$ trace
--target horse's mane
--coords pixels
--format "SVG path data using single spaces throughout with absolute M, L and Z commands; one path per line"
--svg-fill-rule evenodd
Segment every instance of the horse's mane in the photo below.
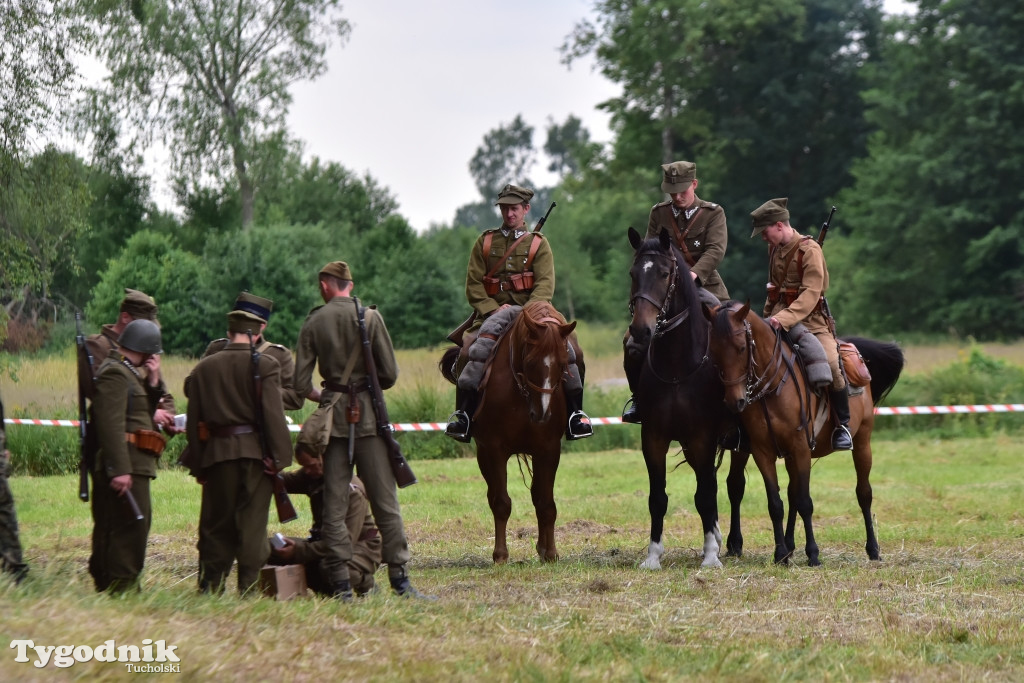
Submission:
M 566 324 L 565 318 L 550 303 L 543 301 L 532 301 L 525 304 L 512 332 L 518 334 L 519 341 L 527 344 L 524 360 L 528 365 L 553 353 L 558 363 L 563 366 L 568 365 L 568 353 L 565 341 L 560 333 L 559 326 Z M 549 324 L 552 318 L 557 321 L 557 325 Z

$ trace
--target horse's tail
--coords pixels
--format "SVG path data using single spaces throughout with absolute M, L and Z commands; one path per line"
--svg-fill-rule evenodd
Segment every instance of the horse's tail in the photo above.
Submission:
M 438 364 L 439 370 L 442 376 L 452 384 L 456 384 L 457 378 L 455 375 L 455 365 L 461 350 L 461 346 L 450 346 L 443 354 Z
M 900 347 L 895 342 L 883 342 L 866 338 L 856 337 L 844 337 L 843 341 L 853 342 L 863 357 L 871 376 L 870 386 L 874 405 L 878 405 L 894 386 L 898 379 L 905 364 L 905 357 Z

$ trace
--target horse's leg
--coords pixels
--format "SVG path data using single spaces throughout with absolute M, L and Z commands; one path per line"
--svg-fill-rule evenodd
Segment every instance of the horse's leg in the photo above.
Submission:
M 696 446 L 687 455 L 687 461 L 691 463 L 696 476 L 696 490 L 694 496 L 694 504 L 701 518 L 704 538 L 702 567 L 723 567 L 718 555 L 721 547 L 721 535 L 718 523 L 717 498 L 717 479 L 714 464 L 716 449 L 714 441 L 703 443 L 697 440 Z
M 787 547 L 783 530 L 784 508 L 779 489 L 774 452 L 770 451 L 766 455 L 755 452 L 754 459 L 763 478 L 766 492 L 768 512 L 772 525 L 775 544 L 774 562 L 778 564 L 787 563 L 791 553 Z
M 533 479 L 531 487 L 531 495 L 538 521 L 538 539 L 536 549 L 541 561 L 554 561 L 558 559 L 554 535 L 554 527 L 557 516 L 557 509 L 553 493 L 554 482 L 560 458 L 560 442 L 552 451 L 534 454 L 533 459 Z
M 743 538 L 741 530 L 740 515 L 741 504 L 745 491 L 745 468 L 749 458 L 749 453 L 732 451 L 729 473 L 727 479 L 727 487 L 731 510 L 730 530 L 726 542 L 727 552 L 725 556 L 742 557 Z
M 652 431 L 645 425 L 641 426 L 642 447 L 649 478 L 649 510 L 651 518 L 651 531 L 647 557 L 639 567 L 646 569 L 661 569 L 660 557 L 665 553 L 662 541 L 664 517 L 667 511 L 668 497 L 666 491 L 666 455 L 669 443 L 668 439 L 653 436 Z
M 794 480 L 790 479 L 787 489 L 787 498 L 789 506 L 785 531 L 785 541 L 790 554 L 795 553 L 795 523 L 798 506 Z
M 873 458 L 870 439 L 873 425 L 869 422 L 863 422 L 855 433 L 853 443 L 853 460 L 857 478 L 856 491 L 857 499 L 863 515 L 866 533 L 866 544 L 865 549 L 870 560 L 880 561 L 880 554 L 879 547 L 873 526 L 872 511 L 873 494 L 869 479 Z
M 813 512 L 813 503 L 809 490 L 811 455 L 809 449 L 797 450 L 785 460 L 790 479 L 790 497 L 791 501 L 790 520 L 795 520 L 792 508 L 794 505 L 804 523 L 805 535 L 805 549 L 808 559 L 808 566 L 820 566 L 819 550 L 814 537 L 812 520 Z M 792 550 L 796 550 L 791 528 L 788 533 L 787 544 Z M 791 521 L 792 526 L 796 521 Z
M 511 513 L 511 500 L 507 490 L 507 468 L 508 454 L 500 454 L 488 453 L 478 440 L 477 445 L 477 457 L 478 465 L 487 485 L 487 496 L 494 520 L 494 526 L 495 536 L 492 557 L 495 564 L 503 564 L 507 562 L 509 556 L 506 539 L 507 523 Z

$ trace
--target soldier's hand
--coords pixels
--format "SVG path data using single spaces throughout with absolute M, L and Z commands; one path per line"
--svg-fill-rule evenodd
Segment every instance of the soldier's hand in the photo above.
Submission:
M 153 416 L 154 422 L 169 434 L 176 434 L 181 432 L 175 427 L 174 418 L 174 414 L 164 409 L 157 409 Z
M 147 381 L 150 386 L 155 387 L 159 384 L 161 375 L 160 372 L 160 355 L 156 354 L 152 354 L 147 357 L 143 364 L 148 372 Z
M 287 537 L 284 538 L 285 545 L 281 548 L 272 548 L 272 552 L 276 557 L 286 561 L 291 561 L 294 557 L 296 547 L 294 541 Z
M 773 316 L 767 320 L 773 329 L 777 330 L 781 328 L 781 323 Z
M 132 479 L 130 474 L 125 474 L 114 477 L 110 482 L 110 487 L 116 491 L 119 495 L 123 495 L 125 491 L 129 491 L 132 487 Z

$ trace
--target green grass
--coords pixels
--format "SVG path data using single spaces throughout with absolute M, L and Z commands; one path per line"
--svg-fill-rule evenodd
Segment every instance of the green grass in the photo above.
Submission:
M 811 476 L 822 568 L 807 569 L 801 549 L 791 566 L 774 566 L 763 486 L 751 465 L 744 508 L 745 555 L 716 570 L 700 569 L 701 528 L 692 504 L 693 476 L 686 465 L 670 474 L 663 572 L 639 571 L 648 541 L 647 482 L 642 457 L 634 449 L 564 455 L 556 484 L 558 564 L 540 564 L 533 549 L 537 529 L 528 493 L 513 462 L 508 467 L 514 514 L 509 523 L 510 565 L 491 565 L 492 525 L 483 482 L 472 458 L 413 462 L 421 483 L 399 492 L 413 556 L 410 569 L 416 587 L 440 597 L 437 603 L 405 602 L 383 592 L 344 606 L 316 598 L 280 604 L 266 599 L 205 598 L 194 593 L 199 488 L 179 471 L 162 472 L 153 487 L 155 517 L 141 594 L 115 599 L 94 595 L 85 567 L 91 523 L 87 506 L 77 501 L 74 476 L 12 479 L 32 578 L 19 588 L 0 578 L 0 679 L 121 679 L 123 666 L 94 662 L 60 670 L 13 663 L 9 640 L 27 638 L 46 644 L 138 643 L 145 637 L 177 645 L 185 680 L 484 680 L 535 681 L 630 680 L 670 681 L 696 679 L 759 681 L 794 680 L 1020 680 L 1024 675 L 1024 495 L 1017 440 L 999 435 L 984 439 L 878 441 L 872 480 L 882 563 L 868 562 L 849 455 L 834 454 L 816 463 Z M 274 530 L 301 535 L 310 521 L 307 516 Z M 726 533 L 728 513 L 722 472 L 718 504 Z

